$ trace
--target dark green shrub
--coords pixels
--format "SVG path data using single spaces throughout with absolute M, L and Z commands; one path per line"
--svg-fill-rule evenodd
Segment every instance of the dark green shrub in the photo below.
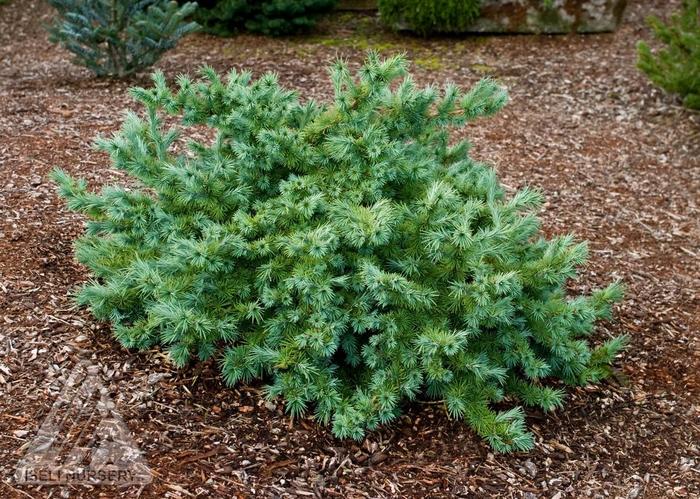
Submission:
M 124 76 L 152 66 L 164 52 L 174 47 L 181 37 L 197 28 L 197 23 L 184 21 L 195 11 L 196 4 L 190 2 L 180 6 L 174 1 L 162 0 L 47 0 L 57 11 L 57 16 L 50 30 L 51 40 L 61 45 L 74 54 L 76 63 L 86 66 L 98 76 Z
M 228 35 L 244 30 L 271 35 L 280 35 L 301 32 L 313 27 L 319 15 L 332 9 L 336 4 L 338 0 L 208 0 L 200 0 L 197 19 L 209 33 L 221 35 Z
M 378 2 L 381 19 L 388 25 L 392 27 L 404 27 L 420 34 L 425 35 L 436 32 L 446 33 L 457 32 L 463 32 L 480 15 L 481 0 L 379 0 Z
M 654 54 L 646 43 L 639 41 L 638 50 L 639 54 L 638 67 L 656 84 L 666 91 L 680 95 L 685 106 L 695 109 L 700 109 L 700 0 L 684 0 L 681 11 L 671 16 L 670 22 L 666 25 L 656 17 L 649 17 L 649 23 L 656 36 L 666 47 Z
M 133 89 L 133 95 L 147 110 L 145 118 L 129 115 L 120 134 L 97 142 L 117 166 L 140 180 L 141 188 L 106 187 L 99 193 L 88 192 L 86 184 L 57 170 L 54 176 L 70 208 L 88 214 L 87 234 L 77 242 L 76 257 L 93 271 L 94 278 L 78 295 L 98 319 L 112 321 L 116 337 L 129 349 L 165 345 L 178 367 L 193 359 L 219 358 L 227 384 L 264 377 L 270 380 L 269 396 L 282 396 L 293 416 L 312 409 L 320 422 L 332 422 L 336 436 L 356 438 L 401 414 L 403 401 L 425 396 L 443 401 L 451 417 L 464 419 L 499 452 L 532 446 L 520 407 L 497 413 L 490 405 L 505 398 L 549 410 L 561 405 L 563 392 L 554 379 L 573 385 L 595 382 L 605 377 L 623 339 L 615 338 L 591 350 L 588 339 L 598 318 L 610 316 L 610 305 L 622 296 L 618 283 L 588 296 L 566 297 L 565 285 L 586 258 L 586 246 L 568 236 L 543 239 L 536 214 L 542 196 L 527 188 L 507 199 L 492 167 L 470 159 L 466 140 L 452 144 L 450 130 L 498 111 L 508 100 L 505 91 L 486 79 L 466 93 L 452 87 L 416 89 L 401 57 L 382 61 L 372 53 L 355 80 L 342 62 L 331 69 L 335 98 L 330 104 L 300 103 L 295 93 L 280 88 L 273 74 L 252 82 L 250 74 L 231 72 L 225 81 L 207 67 L 200 83 L 181 76 L 174 94 L 160 73 L 154 76 L 154 89 Z M 163 127 L 162 114 L 182 115 L 184 127 L 207 125 L 217 131 L 212 143 L 190 141 L 188 152 L 172 150 L 179 133 Z

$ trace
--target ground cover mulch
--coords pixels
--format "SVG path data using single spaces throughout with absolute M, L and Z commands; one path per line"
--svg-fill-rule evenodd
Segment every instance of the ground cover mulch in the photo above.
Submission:
M 42 2 L 14 0 L 0 8 L 0 475 L 0 497 L 233 497 L 237 496 L 320 497 L 700 497 L 700 313 L 700 117 L 653 87 L 634 67 L 635 42 L 650 37 L 643 18 L 651 12 L 666 14 L 679 3 L 650 0 L 632 2 L 617 33 L 599 35 L 466 37 L 425 40 L 384 32 L 372 15 L 344 14 L 328 17 L 310 36 L 273 39 L 247 35 L 226 39 L 199 34 L 190 36 L 157 65 L 171 78 L 206 63 L 221 71 L 248 68 L 256 75 L 274 69 L 284 84 L 310 98 L 327 99 L 331 90 L 324 68 L 339 55 L 356 67 L 370 47 L 388 53 L 405 51 L 414 62 L 415 79 L 425 84 L 451 80 L 466 87 L 485 75 L 496 77 L 510 90 L 511 103 L 499 116 L 470 125 L 463 133 L 473 139 L 475 156 L 492 163 L 510 190 L 529 184 L 544 191 L 548 200 L 541 214 L 547 235 L 571 233 L 590 242 L 591 258 L 571 291 L 585 291 L 620 277 L 627 285 L 626 300 L 616 309 L 615 320 L 598 326 L 597 340 L 627 332 L 632 342 L 620 360 L 618 376 L 602 385 L 571 390 L 566 407 L 550 415 L 528 410 L 528 422 L 537 439 L 532 453 L 496 455 L 462 423 L 450 421 L 438 404 L 414 403 L 403 418 L 359 442 L 340 441 L 309 419 L 290 421 L 280 404 L 261 401 L 261 385 L 224 388 L 214 362 L 176 371 L 161 351 L 127 352 L 112 340 L 110 329 L 74 306 L 69 293 L 89 276 L 72 258 L 72 242 L 82 231 L 82 219 L 66 210 L 45 175 L 56 165 L 87 178 L 96 186 L 125 179 L 102 154 L 90 149 L 93 136 L 118 130 L 124 111 L 133 107 L 126 93 L 129 86 L 147 84 L 147 75 L 121 81 L 94 79 L 87 71 L 71 64 L 69 54 L 51 45 L 42 27 L 51 17 L 50 9 Z M 13 480 L 15 466 L 48 413 L 70 369 L 84 358 L 99 366 L 114 401 L 154 473 L 151 485 L 128 488 L 20 485 Z

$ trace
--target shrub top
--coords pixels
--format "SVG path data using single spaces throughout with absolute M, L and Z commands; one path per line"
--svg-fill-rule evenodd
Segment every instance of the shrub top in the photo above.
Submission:
M 653 82 L 669 92 L 678 94 L 687 108 L 700 110 L 700 0 L 684 0 L 679 12 L 674 13 L 666 25 L 659 18 L 652 16 L 647 20 L 657 39 L 665 44 L 663 48 L 655 52 L 644 42 L 638 42 L 638 66 Z
M 462 33 L 480 16 L 482 0 L 378 0 L 379 11 L 382 19 L 386 24 L 395 28 L 408 28 L 421 35 L 428 35 L 432 33 Z
M 330 70 L 335 99 L 330 104 L 301 103 L 295 93 L 281 88 L 272 73 L 254 81 L 248 73 L 231 72 L 225 80 L 206 67 L 199 82 L 180 76 L 176 93 L 169 89 L 162 74 L 156 73 L 152 89 L 133 89 L 132 94 L 148 110 L 144 119 L 130 113 L 121 132 L 97 144 L 111 155 L 114 165 L 139 179 L 142 189 L 107 187 L 97 195 L 61 171 L 54 174 L 70 207 L 88 214 L 87 234 L 77 244 L 77 258 L 91 269 L 95 277 L 78 296 L 98 318 L 112 321 L 117 338 L 127 347 L 167 346 L 176 365 L 184 365 L 194 356 L 220 358 L 224 379 L 231 384 L 264 376 L 270 381 L 269 396 L 282 395 L 293 416 L 312 409 L 322 422 L 332 422 L 335 435 L 355 438 L 400 414 L 403 401 L 425 396 L 442 400 L 451 416 L 464 419 L 498 451 L 529 448 L 533 443 L 519 408 L 497 413 L 490 405 L 507 397 L 549 410 L 561 404 L 562 392 L 553 380 L 579 385 L 604 378 L 622 341 L 616 338 L 591 351 L 587 338 L 597 318 L 609 316 L 610 304 L 621 296 L 618 284 L 588 296 L 567 298 L 564 287 L 586 257 L 586 247 L 567 236 L 544 240 L 535 214 L 542 197 L 528 188 L 506 198 L 493 169 L 468 157 L 469 142 L 451 140 L 450 130 L 498 111 L 508 99 L 504 90 L 491 80 L 482 80 L 465 94 L 455 86 L 416 88 L 402 56 L 382 60 L 372 52 L 354 79 L 345 63 L 337 62 Z M 190 140 L 188 152 L 176 152 L 172 146 L 179 134 L 162 126 L 162 113 L 182 116 L 185 127 L 204 124 L 217 132 L 211 144 Z

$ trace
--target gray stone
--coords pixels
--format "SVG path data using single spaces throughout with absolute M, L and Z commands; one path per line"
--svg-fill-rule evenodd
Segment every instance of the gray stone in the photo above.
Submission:
M 544 0 L 483 0 L 481 15 L 467 31 L 474 32 L 544 33 L 566 33 L 570 32 L 587 33 L 614 31 L 619 24 L 626 5 L 626 0 L 552 0 L 548 2 Z
M 530 477 L 534 479 L 537 475 L 538 470 L 536 466 L 532 461 L 528 460 L 524 462 L 524 467 L 527 473 Z
M 480 33 L 568 33 L 572 32 L 585 33 L 610 32 L 616 30 L 621 20 L 628 0 L 482 0 L 481 16 L 463 32 Z M 347 0 L 340 5 L 361 4 L 365 8 L 372 4 L 376 7 L 376 0 Z M 411 26 L 401 23 L 394 28 L 401 30 L 410 30 Z

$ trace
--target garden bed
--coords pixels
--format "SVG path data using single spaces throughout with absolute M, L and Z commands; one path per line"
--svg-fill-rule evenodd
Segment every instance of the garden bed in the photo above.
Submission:
M 73 259 L 71 243 L 82 231 L 82 219 L 65 209 L 45 175 L 56 165 L 99 184 L 125 180 L 123 174 L 109 169 L 109 159 L 89 148 L 93 135 L 118 130 L 124 111 L 133 107 L 126 91 L 129 86 L 148 84 L 146 75 L 123 81 L 94 79 L 87 70 L 69 64 L 69 54 L 50 45 L 42 26 L 50 14 L 44 3 L 14 1 L 0 8 L 0 351 L 1 497 L 110 497 L 275 496 L 342 497 L 448 496 L 557 497 L 691 497 L 700 493 L 698 408 L 700 359 L 699 268 L 700 118 L 657 90 L 634 67 L 635 41 L 649 35 L 642 19 L 650 13 L 666 14 L 668 2 L 649 0 L 632 3 L 620 28 L 614 35 L 419 39 L 384 32 L 373 15 L 351 14 L 325 20 L 313 36 L 276 39 L 244 35 L 229 39 L 192 35 L 158 64 L 171 79 L 206 62 L 222 72 L 232 67 L 279 72 L 282 83 L 321 100 L 330 97 L 325 66 L 338 55 L 357 67 L 368 47 L 388 53 L 407 51 L 420 83 L 441 83 L 448 79 L 467 87 L 485 75 L 497 77 L 510 91 L 512 101 L 502 114 L 467 127 L 477 158 L 494 163 L 505 184 L 513 189 L 527 184 L 542 189 L 547 200 L 542 216 L 547 235 L 569 232 L 590 241 L 591 261 L 571 290 L 581 292 L 621 277 L 628 289 L 625 301 L 616 310 L 616 319 L 597 328 L 598 339 L 625 332 L 632 338 L 618 377 L 603 386 L 572 390 L 564 408 L 548 415 L 529 409 L 527 422 L 536 434 L 536 449 L 526 454 L 496 455 L 464 424 L 448 420 L 439 405 L 416 402 L 401 420 L 357 443 L 337 440 L 310 419 L 290 421 L 279 404 L 261 402 L 261 385 L 224 388 L 215 362 L 174 370 L 161 351 L 126 352 L 113 340 L 109 328 L 74 307 L 68 293 L 89 276 Z M 154 481 L 142 490 L 67 486 L 62 489 L 19 485 L 11 479 L 18 461 L 51 407 L 63 378 L 81 358 L 98 365 L 120 412 L 154 473 Z

